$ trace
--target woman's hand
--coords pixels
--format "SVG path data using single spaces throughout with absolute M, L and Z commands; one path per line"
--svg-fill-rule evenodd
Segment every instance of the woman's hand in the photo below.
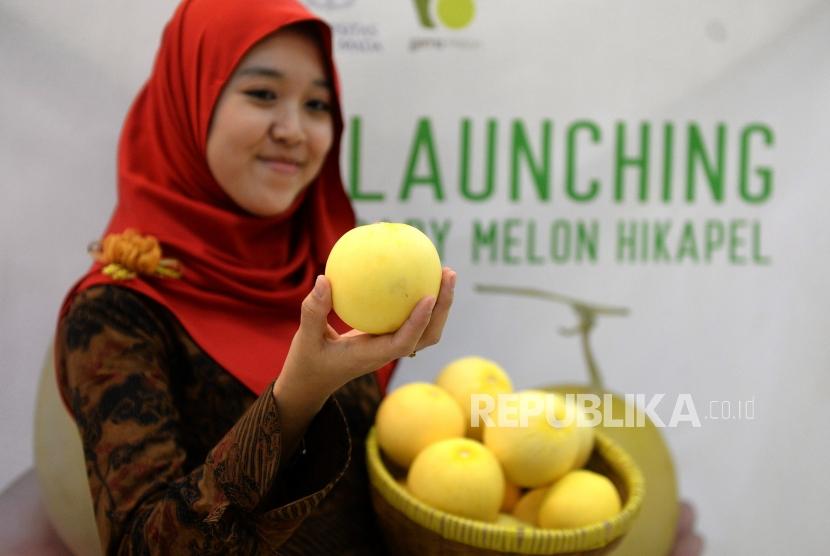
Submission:
M 64 544 L 52 525 L 42 498 L 42 494 L 34 469 L 30 468 L 0 493 L 0 554 L 7 556 L 72 556 L 72 552 Z
M 396 332 L 382 335 L 373 335 L 354 330 L 339 335 L 328 323 L 327 318 L 332 309 L 331 287 L 327 278 L 322 275 L 318 277 L 314 288 L 303 302 L 300 326 L 293 340 L 280 378 L 295 380 L 316 391 L 323 400 L 344 384 L 355 378 L 378 369 L 391 360 L 405 356 L 439 341 L 452 303 L 456 272 L 444 267 L 438 298 L 426 297 L 420 300 L 404 323 Z
M 695 529 L 695 513 L 694 509 L 690 503 L 685 501 L 681 501 L 677 527 L 675 543 L 672 549 L 671 556 L 700 556 L 703 551 L 704 542 L 702 537 Z
M 314 289 L 303 301 L 300 326 L 294 337 L 281 373 L 275 382 L 272 390 L 281 416 L 283 440 L 287 453 L 291 452 L 308 424 L 329 397 L 339 388 L 351 380 L 380 368 L 391 360 L 405 356 L 439 342 L 452 303 L 456 274 L 451 268 L 444 268 L 438 298 L 426 297 L 419 301 L 405 322 L 396 332 L 382 335 L 373 335 L 354 330 L 339 335 L 328 323 L 327 318 L 332 309 L 331 286 L 326 276 L 318 276 Z

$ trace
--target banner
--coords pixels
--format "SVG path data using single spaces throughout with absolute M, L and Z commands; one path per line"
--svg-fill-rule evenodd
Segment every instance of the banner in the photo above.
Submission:
M 709 554 L 796 554 L 821 552 L 830 488 L 825 474 L 830 455 L 821 408 L 830 386 L 829 330 L 830 236 L 825 212 L 830 205 L 830 5 L 827 1 L 650 0 L 307 0 L 308 5 L 333 25 L 346 114 L 342 172 L 361 221 L 392 220 L 416 224 L 435 242 L 444 263 L 459 272 L 455 303 L 441 343 L 402 363 L 392 385 L 433 378 L 449 361 L 469 354 L 499 361 L 519 388 L 591 380 L 583 346 L 587 345 L 607 389 L 633 398 L 659 425 L 673 455 L 681 495 L 695 503 Z M 0 394 L 7 454 L 0 469 L 3 486 L 31 464 L 31 419 L 37 377 L 65 288 L 89 265 L 82 248 L 102 231 L 113 205 L 116 143 L 125 112 L 149 72 L 162 27 L 177 3 L 171 0 L 48 3 L 8 0 L 0 8 L 0 109 L 3 180 L 2 356 L 7 387 Z
M 636 396 L 666 428 L 661 431 L 673 450 L 681 494 L 695 502 L 711 554 L 770 554 L 814 547 L 815 540 L 787 538 L 775 507 L 786 510 L 788 523 L 808 523 L 817 516 L 820 497 L 813 486 L 830 453 L 818 428 L 830 354 L 821 336 L 830 324 L 823 282 L 828 276 L 828 233 L 822 233 L 830 164 L 822 152 L 830 143 L 830 60 L 830 12 L 826 3 L 659 2 L 446 0 L 401 2 L 308 0 L 334 26 L 348 120 L 343 171 L 362 221 L 403 220 L 424 230 L 459 276 L 455 305 L 441 344 L 402 364 L 394 384 L 432 379 L 451 359 L 472 354 L 492 358 L 504 366 L 519 387 L 589 382 L 579 336 L 561 334 L 581 324 L 576 302 L 600 307 L 589 339 L 607 389 Z M 555 302 L 504 293 L 504 288 L 551 291 Z M 807 448 L 819 458 L 800 456 Z

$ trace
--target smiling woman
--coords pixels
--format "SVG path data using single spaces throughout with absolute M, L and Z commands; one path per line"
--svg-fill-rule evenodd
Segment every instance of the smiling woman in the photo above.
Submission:
M 308 25 L 293 25 L 279 31 L 253 47 L 241 62 L 218 101 L 211 125 L 207 143 L 207 161 L 211 171 L 226 193 L 243 209 L 260 216 L 272 216 L 287 210 L 320 170 L 333 141 L 333 126 L 331 108 L 333 94 L 324 59 Z
M 105 554 L 374 554 L 384 550 L 371 508 L 364 458 L 364 440 L 397 359 L 438 342 L 451 305 L 455 273 L 443 268 L 439 295 L 421 298 L 398 331 L 377 336 L 351 330 L 332 316 L 331 283 L 321 274 L 333 243 L 356 223 L 339 172 L 339 145 L 343 127 L 329 28 L 294 0 L 183 0 L 164 32 L 152 74 L 128 113 L 119 144 L 117 206 L 90 269 L 70 290 L 60 311 L 55 344 L 56 406 L 65 405 L 83 447 L 84 491 L 89 492 L 101 548 Z M 68 475 L 58 462 L 38 461 L 42 490 L 59 489 Z M 49 515 L 80 516 L 79 508 L 58 508 Z M 47 491 L 44 500 L 67 500 Z

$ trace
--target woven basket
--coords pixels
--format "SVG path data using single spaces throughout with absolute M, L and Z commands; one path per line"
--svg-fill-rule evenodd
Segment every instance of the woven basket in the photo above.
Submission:
M 372 493 L 372 500 L 390 553 L 397 556 L 462 555 L 548 554 L 596 556 L 610 552 L 630 528 L 643 500 L 645 488 L 641 472 L 629 456 L 615 443 L 597 430 L 594 451 L 586 467 L 607 476 L 616 486 L 623 502 L 621 512 L 611 519 L 589 526 L 572 529 L 544 529 L 527 526 L 498 525 L 451 515 L 428 506 L 411 495 L 397 480 L 404 476 L 404 472 L 392 466 L 379 452 L 374 427 L 367 438 L 367 461 Z

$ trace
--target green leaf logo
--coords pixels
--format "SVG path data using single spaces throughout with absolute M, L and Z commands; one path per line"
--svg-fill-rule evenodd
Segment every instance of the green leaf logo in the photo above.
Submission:
M 433 13 L 431 6 L 434 0 L 413 0 L 415 4 L 416 9 L 421 25 L 426 28 L 432 28 L 436 27 L 434 15 L 438 22 L 447 28 L 456 30 L 467 27 L 472 21 L 475 15 L 475 4 L 474 0 L 438 0 L 435 2 L 436 6 Z

